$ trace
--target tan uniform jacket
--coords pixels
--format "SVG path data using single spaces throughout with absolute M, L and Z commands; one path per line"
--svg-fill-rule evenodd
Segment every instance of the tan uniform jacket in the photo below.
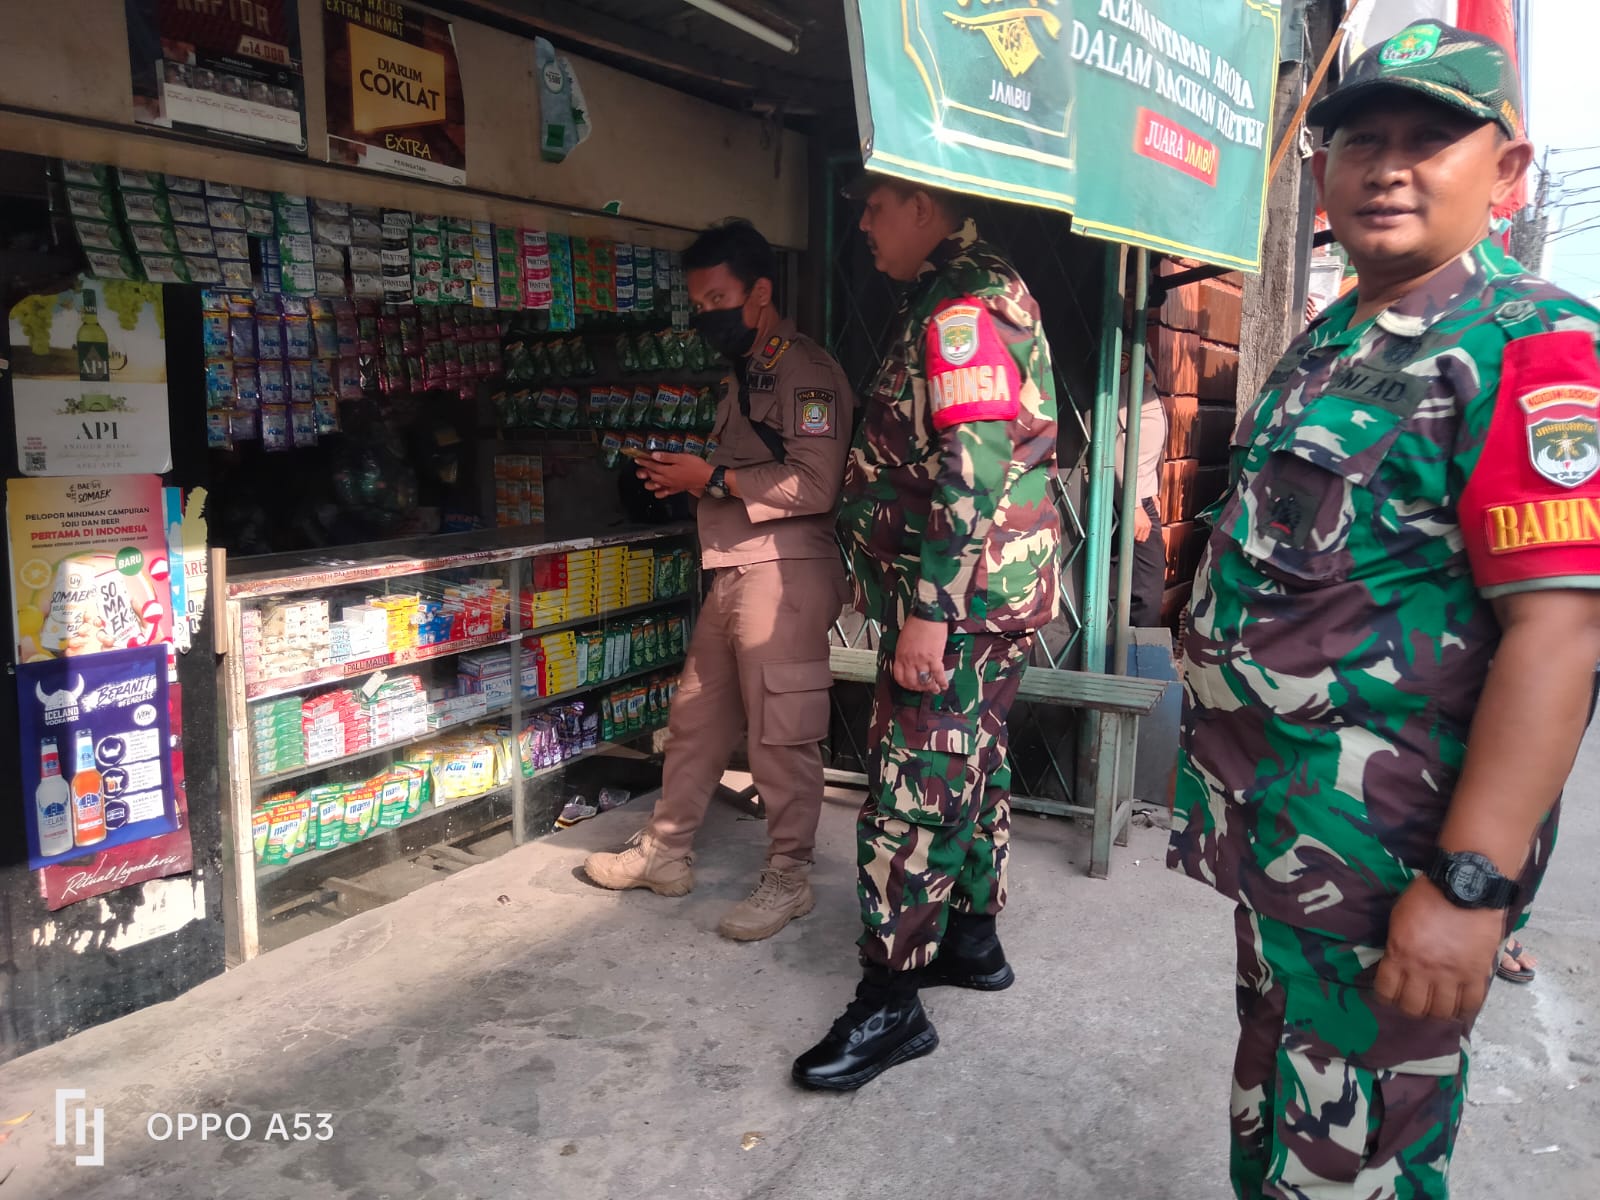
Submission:
M 757 348 L 748 365 L 750 419 L 740 413 L 738 380 L 731 376 L 724 382 L 714 434 L 719 445 L 710 462 L 736 472 L 740 496 L 719 500 L 703 497 L 697 505 L 697 516 L 703 565 L 710 569 L 789 559 L 837 559 L 834 518 L 850 443 L 854 397 L 841 367 L 818 343 L 798 333 L 792 321 L 783 320 L 771 338 Z M 768 425 L 782 437 L 786 460 L 779 464 L 751 423 Z

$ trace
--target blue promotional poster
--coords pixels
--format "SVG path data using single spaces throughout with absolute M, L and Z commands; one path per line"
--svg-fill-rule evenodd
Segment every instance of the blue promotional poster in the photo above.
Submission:
M 18 664 L 23 794 L 30 799 L 28 829 L 30 867 L 38 868 L 79 858 L 177 829 L 178 817 L 169 755 L 170 725 L 166 644 Z

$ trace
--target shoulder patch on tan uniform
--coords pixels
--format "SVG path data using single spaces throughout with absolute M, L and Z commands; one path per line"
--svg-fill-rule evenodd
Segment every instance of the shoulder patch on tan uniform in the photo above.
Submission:
M 830 437 L 836 434 L 836 415 L 837 393 L 830 389 L 813 388 L 796 390 L 795 401 L 797 410 L 796 431 L 798 436 L 819 437 Z

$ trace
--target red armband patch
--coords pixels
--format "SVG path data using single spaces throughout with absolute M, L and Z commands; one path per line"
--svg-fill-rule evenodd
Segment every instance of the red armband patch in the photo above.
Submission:
M 966 297 L 939 307 L 927 329 L 926 374 L 933 424 L 940 431 L 965 422 L 1014 419 L 1020 411 L 1021 373 L 986 307 L 975 298 Z
M 1477 583 L 1487 588 L 1538 579 L 1580 575 L 1600 575 L 1600 363 L 1592 334 L 1579 330 L 1539 334 L 1514 340 L 1507 345 L 1499 394 L 1481 456 L 1461 498 L 1459 518 Z

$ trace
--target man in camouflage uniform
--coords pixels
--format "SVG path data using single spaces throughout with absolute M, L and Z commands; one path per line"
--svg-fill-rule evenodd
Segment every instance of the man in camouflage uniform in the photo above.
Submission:
M 1513 191 L 1532 154 L 1521 132 L 1515 67 L 1493 42 L 1430 22 L 1414 26 L 1365 54 L 1310 116 L 1331 138 L 1313 164 L 1325 207 L 1361 282 L 1290 346 L 1234 437 L 1232 489 L 1214 511 L 1185 641 L 1185 715 L 1170 863 L 1237 901 L 1239 1037 L 1231 1112 L 1233 1186 L 1240 1197 L 1446 1197 L 1448 1164 L 1464 1100 L 1470 1030 L 1484 999 L 1502 940 L 1531 903 L 1555 836 L 1555 804 L 1582 735 L 1591 674 L 1600 651 L 1600 314 L 1527 272 L 1488 239 L 1490 209 Z
M 995 917 L 1004 906 L 1010 783 L 1005 726 L 1035 634 L 1057 611 L 1059 520 L 1050 495 L 1055 463 L 1056 405 L 1049 353 L 1036 305 L 1013 266 L 979 238 L 956 198 L 872 176 L 856 192 L 866 200 L 862 223 L 880 270 L 909 286 L 899 310 L 899 332 L 870 391 L 845 478 L 840 522 L 862 610 L 882 626 L 871 736 L 876 746 L 858 829 L 863 976 L 856 998 L 823 1041 L 796 1062 L 793 1077 L 805 1087 L 853 1089 L 898 1062 L 932 1051 L 938 1038 L 918 999 L 918 987 L 940 984 L 999 991 L 1014 980 L 995 930 Z

